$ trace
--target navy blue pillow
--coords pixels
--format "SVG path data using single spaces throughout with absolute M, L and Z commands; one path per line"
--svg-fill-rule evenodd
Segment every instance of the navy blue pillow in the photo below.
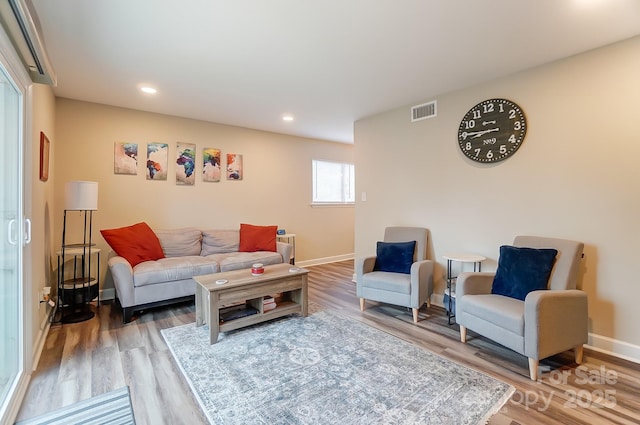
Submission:
M 555 260 L 558 251 L 555 249 L 543 249 L 507 246 L 501 246 L 498 268 L 493 283 L 491 293 L 523 300 L 530 291 L 547 289 L 549 279 Z
M 377 242 L 376 259 L 374 267 L 374 271 L 382 271 L 411 274 L 410 273 L 411 266 L 413 262 L 416 241 L 412 241 L 408 242 Z

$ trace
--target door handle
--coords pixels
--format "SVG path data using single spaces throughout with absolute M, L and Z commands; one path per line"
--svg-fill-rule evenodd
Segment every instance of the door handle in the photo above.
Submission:
M 24 221 L 25 226 L 24 237 L 24 245 L 28 245 L 31 241 L 31 221 L 29 218 L 25 218 Z
M 15 228 L 16 220 L 12 219 L 7 222 L 7 237 L 8 243 L 12 245 L 16 245 L 17 243 L 17 237 L 13 238 L 12 237 L 13 234 L 15 237 Z

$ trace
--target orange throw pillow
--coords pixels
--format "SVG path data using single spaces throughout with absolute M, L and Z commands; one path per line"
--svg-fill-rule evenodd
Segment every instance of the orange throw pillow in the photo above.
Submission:
M 165 257 L 159 240 L 154 232 L 144 221 L 131 226 L 100 231 L 105 240 L 118 255 L 125 258 L 133 267 L 142 262 L 152 260 L 157 260 Z
M 240 224 L 239 252 L 271 251 L 276 252 L 276 236 L 277 226 L 256 226 L 248 224 Z

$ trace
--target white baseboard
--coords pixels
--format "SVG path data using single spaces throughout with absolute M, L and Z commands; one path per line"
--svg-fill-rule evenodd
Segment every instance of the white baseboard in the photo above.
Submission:
M 614 356 L 623 359 L 631 361 L 636 363 L 640 363 L 640 346 L 632 344 L 600 335 L 589 333 L 587 347 L 593 350 Z
M 593 350 L 637 363 L 640 363 L 640 346 L 617 340 L 596 334 L 590 333 L 587 347 Z M 296 265 L 302 267 L 314 266 L 329 263 L 354 259 L 354 253 L 297 262 Z M 34 369 L 37 364 L 48 330 L 48 324 L 47 329 L 39 337 L 36 351 L 37 357 L 34 356 Z M 100 300 L 111 300 L 115 299 L 115 288 L 101 289 L 100 296 Z M 434 293 L 431 297 L 431 303 L 444 308 L 443 298 L 443 294 Z M 353 282 L 357 281 L 355 272 L 352 278 Z
M 353 253 L 347 254 L 336 256 L 321 258 L 310 260 L 296 262 L 296 266 L 303 267 L 312 266 L 329 263 L 341 261 L 350 260 L 354 258 L 354 254 Z M 115 288 L 108 288 L 100 290 L 100 300 L 114 300 L 116 296 Z
M 329 263 L 341 261 L 350 260 L 354 258 L 354 254 L 353 253 L 347 254 L 336 256 L 321 258 L 310 260 L 296 262 L 296 266 L 303 267 L 312 266 Z M 108 288 L 100 290 L 100 300 L 114 300 L 116 296 L 115 288 Z
M 32 367 L 32 371 L 36 371 L 43 350 L 50 327 L 51 323 L 51 319 L 57 308 L 51 308 L 45 304 L 48 311 L 44 317 L 40 325 L 40 329 L 34 343 L 33 348 Z
M 114 300 L 115 298 L 115 288 L 106 288 L 108 289 L 104 289 L 100 290 L 100 300 Z
M 444 294 L 438 294 L 434 293 L 431 297 L 431 304 L 434 305 L 445 308 L 444 307 Z
M 345 254 L 336 256 L 320 258 L 316 259 L 302 261 L 296 262 L 296 266 L 303 267 L 313 266 L 330 263 L 342 261 L 350 260 L 354 259 L 354 252 L 349 254 Z
M 636 363 L 640 363 L 640 346 L 611 338 L 591 333 L 589 333 L 588 338 L 587 348 L 609 355 Z M 433 293 L 431 297 L 431 303 L 444 308 L 443 299 L 443 294 L 437 294 Z

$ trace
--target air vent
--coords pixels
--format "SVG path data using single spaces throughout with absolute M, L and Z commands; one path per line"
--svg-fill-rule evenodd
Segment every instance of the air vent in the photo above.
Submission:
M 411 109 L 411 122 L 414 122 L 433 117 L 437 116 L 437 101 L 433 101 L 419 105 L 413 106 Z

